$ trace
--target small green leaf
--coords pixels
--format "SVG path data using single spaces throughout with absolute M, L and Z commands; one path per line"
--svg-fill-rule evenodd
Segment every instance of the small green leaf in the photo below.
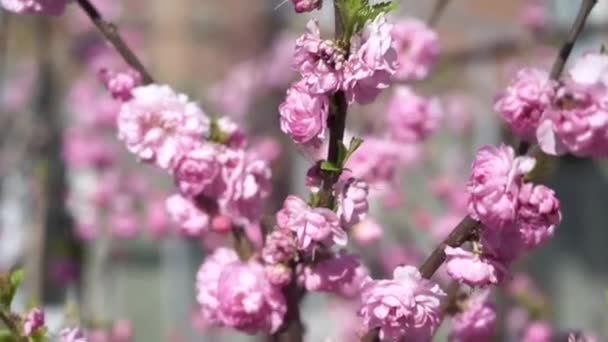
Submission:
M 360 138 L 354 136 L 351 140 L 349 147 L 343 160 L 343 165 L 345 165 L 348 160 L 357 149 L 363 144 L 364 140 Z
M 13 271 L 12 271 L 10 275 L 10 281 L 11 287 L 15 290 L 18 288 L 24 279 L 25 275 L 25 273 L 23 269 L 18 269 Z
M 312 191 L 309 195 L 309 200 L 308 202 L 309 206 L 313 207 L 317 207 L 320 201 L 320 194 L 318 193 L 312 193 Z
M 340 142 L 338 146 L 338 164 L 343 166 L 345 162 L 345 160 L 348 154 L 348 151 L 345 145 L 341 142 Z
M 341 171 L 341 168 L 333 163 L 329 161 L 326 160 L 322 162 L 320 166 L 321 170 L 326 171 L 333 172 L 337 172 Z

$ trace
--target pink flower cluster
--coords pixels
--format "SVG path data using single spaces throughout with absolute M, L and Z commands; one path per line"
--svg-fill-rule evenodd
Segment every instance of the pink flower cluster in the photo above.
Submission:
M 412 144 L 421 142 L 434 132 L 439 125 L 442 115 L 441 107 L 437 99 L 426 99 L 418 95 L 410 88 L 406 86 L 401 86 L 395 89 L 394 94 L 389 103 L 387 111 L 387 121 L 388 131 L 390 135 L 395 141 L 405 144 Z
M 469 203 L 469 214 L 482 223 L 479 229 L 480 240 L 473 243 L 473 251 L 467 251 L 462 248 L 446 247 L 447 263 L 447 273 L 456 280 L 474 286 L 481 286 L 500 283 L 508 276 L 508 265 L 526 248 L 535 248 L 552 236 L 555 228 L 561 221 L 560 204 L 553 191 L 543 185 L 535 185 L 531 183 L 524 183 L 523 176 L 534 168 L 534 159 L 527 157 L 516 157 L 512 148 L 503 145 L 499 147 L 485 146 L 478 153 L 472 167 L 472 173 L 468 183 Z
M 23 325 L 23 330 L 24 336 L 29 337 L 44 326 L 45 322 L 45 316 L 43 311 L 37 308 L 34 308 L 28 312 L 25 318 Z
M 262 212 L 265 198 L 269 196 L 271 172 L 267 162 L 256 155 L 245 150 L 246 144 L 243 134 L 233 122 L 226 118 L 222 118 L 216 121 L 212 132 L 211 121 L 196 104 L 189 102 L 186 96 L 177 94 L 167 86 L 150 85 L 133 88 L 132 98 L 126 102 L 121 109 L 118 119 L 119 138 L 125 142 L 128 149 L 145 161 L 153 164 L 167 171 L 173 175 L 180 193 L 169 198 L 166 203 L 169 213 L 178 224 L 184 236 L 197 237 L 211 229 L 217 232 L 227 232 L 225 220 L 216 218 L 227 218 L 234 223 L 246 226 L 256 223 Z M 211 141 L 212 135 L 221 141 Z
M 20 14 L 29 13 L 40 13 L 50 15 L 60 15 L 64 12 L 66 5 L 72 0 L 1 0 L 0 5 L 6 10 Z
M 608 107 L 605 102 L 608 97 L 608 55 L 589 53 L 581 57 L 569 71 L 566 79 L 559 84 L 551 79 L 545 71 L 528 68 L 520 70 L 509 86 L 496 102 L 495 108 L 517 136 L 532 142 L 538 142 L 543 152 L 554 155 L 569 153 L 583 157 L 606 157 L 608 149 Z
M 380 338 L 384 340 L 397 340 L 406 339 L 410 341 L 429 341 L 440 322 L 441 313 L 440 304 L 445 295 L 438 285 L 429 280 L 423 279 L 417 269 L 412 266 L 396 267 L 393 275 L 393 279 L 369 281 L 363 287 L 361 295 L 361 307 L 359 314 L 363 319 L 364 326 L 370 330 L 380 328 Z
M 302 75 L 302 80 L 295 82 L 287 92 L 287 97 L 279 108 L 282 131 L 288 135 L 298 144 L 317 144 L 323 139 L 327 123 L 329 96 L 338 91 L 344 91 L 349 102 L 369 103 L 375 99 L 381 90 L 388 87 L 392 76 L 397 68 L 396 53 L 393 47 L 390 33 L 392 28 L 383 15 L 380 15 L 372 21 L 367 23 L 363 29 L 352 37 L 348 59 L 346 59 L 346 52 L 333 41 L 321 39 L 320 30 L 317 22 L 312 20 L 308 23 L 306 33 L 297 40 L 293 66 Z
M 196 286 L 197 300 L 200 305 L 202 315 L 208 324 L 226 326 L 251 334 L 261 331 L 273 333 L 280 327 L 287 309 L 284 297 L 279 287 L 272 285 L 265 276 L 264 266 L 255 261 L 241 262 L 233 250 L 225 248 L 219 248 L 211 255 L 207 257 L 198 272 Z
M 421 80 L 427 76 L 431 68 L 437 61 L 439 54 L 439 41 L 437 33 L 420 20 L 413 18 L 408 18 L 397 22 L 391 32 L 394 43 L 393 44 L 398 56 L 399 67 L 397 69 L 394 78 L 401 81 Z
M 334 211 L 324 208 L 312 208 L 303 200 L 295 196 L 288 196 L 284 202 L 282 209 L 277 212 L 277 228 L 291 231 L 295 233 L 296 245 L 298 249 L 307 252 L 312 252 L 315 247 L 320 246 L 331 246 L 335 244 L 342 246 L 346 245 L 347 239 L 347 234 L 340 225 L 340 219 Z

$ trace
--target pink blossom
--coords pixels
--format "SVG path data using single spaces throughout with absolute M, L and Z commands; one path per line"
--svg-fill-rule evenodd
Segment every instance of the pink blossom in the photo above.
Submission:
M 437 33 L 420 20 L 413 18 L 406 18 L 395 24 L 391 32 L 392 37 L 394 41 L 393 46 L 397 52 L 399 65 L 394 76 L 396 79 L 404 81 L 421 80 L 427 76 L 431 68 L 436 62 L 438 58 L 440 49 L 439 45 L 439 41 Z
M 321 161 L 318 161 L 312 166 L 308 169 L 306 174 L 305 185 L 308 190 L 313 193 L 318 193 L 322 185 L 323 177 L 323 172 L 321 169 Z
M 306 12 L 310 12 L 314 10 L 320 9 L 322 5 L 322 0 L 292 0 L 295 10 L 298 13 Z
M 318 145 L 325 136 L 327 118 L 329 109 L 329 98 L 325 95 L 316 95 L 309 92 L 304 84 L 301 81 L 292 85 L 292 86 L 287 92 L 287 96 L 284 102 L 279 106 L 281 130 L 291 138 L 298 144 L 307 144 Z
M 476 287 L 486 286 L 492 284 L 499 284 L 505 279 L 508 274 L 507 268 L 498 261 L 483 256 L 473 252 L 469 252 L 461 248 L 454 248 L 446 245 L 445 252 L 447 257 L 446 262 L 446 269 L 448 274 L 455 280 L 461 283 Z
M 351 178 L 342 184 L 340 184 L 339 193 L 337 198 L 338 204 L 338 208 L 337 213 L 341 220 L 341 227 L 349 228 L 366 218 L 369 208 L 368 200 L 369 190 L 368 184 L 364 181 L 353 178 Z
M 503 144 L 499 148 L 488 145 L 481 148 L 478 152 L 472 166 L 471 175 L 468 182 L 467 189 L 470 196 L 469 205 L 469 213 L 491 228 L 500 228 L 512 222 L 515 218 L 518 192 L 523 182 L 523 175 L 532 170 L 535 164 L 535 159 L 528 157 L 515 157 L 515 152 L 511 147 Z
M 177 160 L 174 171 L 175 179 L 181 193 L 187 196 L 192 197 L 201 193 L 205 187 L 211 184 L 220 171 L 220 166 L 217 160 L 217 156 L 218 152 L 212 144 L 198 144 L 194 147 L 185 153 Z
M 222 323 L 219 316 L 219 306 L 218 291 L 220 284 L 220 277 L 223 270 L 230 264 L 238 262 L 238 257 L 235 251 L 227 248 L 222 247 L 215 250 L 211 255 L 207 256 L 198 271 L 196 278 L 196 297 L 197 301 L 200 306 L 202 315 L 205 321 L 211 324 L 218 325 Z
M 341 70 L 344 59 L 344 52 L 339 49 L 332 41 L 323 41 L 320 36 L 320 32 L 317 20 L 310 20 L 306 27 L 306 33 L 297 39 L 295 48 L 293 66 L 295 70 L 299 71 L 303 78 L 302 85 L 306 91 L 311 94 L 320 94 L 331 93 L 339 89 L 342 83 L 342 75 Z
M 397 58 L 397 54 L 393 46 L 393 41 L 391 35 L 392 26 L 387 21 L 384 15 L 381 14 L 372 21 L 367 23 L 363 29 L 359 34 L 353 36 L 351 40 L 351 53 L 349 58 L 344 67 L 344 80 L 342 88 L 346 93 L 347 98 L 350 103 L 356 102 L 360 104 L 366 104 L 370 103 L 378 96 L 382 89 L 387 88 L 390 84 L 391 76 L 395 73 L 398 66 Z
M 280 158 L 282 153 L 283 147 L 277 138 L 268 136 L 264 136 L 254 141 L 248 152 L 249 153 L 254 155 L 257 159 L 261 159 L 271 163 L 275 161 Z
M 525 330 L 521 339 L 521 342 L 549 342 L 553 341 L 554 332 L 553 328 L 549 322 L 545 321 L 538 321 L 530 323 Z
M 452 322 L 451 331 L 449 337 L 449 341 L 474 342 L 483 342 L 492 340 L 495 334 L 497 317 L 496 309 L 494 305 L 488 301 L 489 290 L 485 290 L 470 297 L 466 302 L 464 311 L 454 316 Z
M 221 144 L 233 149 L 244 149 L 247 144 L 247 140 L 245 134 L 241 128 L 234 120 L 227 116 L 223 116 L 217 120 L 217 125 L 219 130 L 223 136 L 223 141 L 220 142 Z
M 399 340 L 404 338 L 410 341 L 429 341 L 433 333 L 439 324 L 441 315 L 440 304 L 445 294 L 438 285 L 429 280 L 423 279 L 417 269 L 412 266 L 404 266 L 395 268 L 393 280 L 383 280 L 371 281 L 365 284 L 361 296 L 362 307 L 359 312 L 367 329 L 380 328 L 380 339 Z
M 570 333 L 569 333 L 567 338 L 567 342 L 599 342 L 599 339 L 595 336 L 591 334 L 583 332 L 572 332 Z
M 272 285 L 282 287 L 288 285 L 292 279 L 293 271 L 288 265 L 280 264 L 273 264 L 265 265 L 265 275 L 268 280 Z
M 117 71 L 106 68 L 102 68 L 98 73 L 98 77 L 104 85 L 110 92 L 113 98 L 122 101 L 129 101 L 132 97 L 132 90 L 142 84 L 141 75 L 133 69 L 128 69 L 125 71 Z
M 549 79 L 549 75 L 546 71 L 532 68 L 525 68 L 518 71 L 516 75 L 507 88 L 500 96 L 496 102 L 494 107 L 497 112 L 499 112 L 514 134 L 523 139 L 533 141 L 535 137 L 535 133 L 541 121 L 543 114 L 551 105 L 555 94 L 556 82 Z
M 242 150 L 236 151 L 226 151 L 220 162 L 223 163 L 223 169 L 220 177 L 222 182 L 226 187 L 224 192 L 220 194 L 218 200 L 220 208 L 223 214 L 229 216 L 235 223 L 243 225 L 248 225 L 258 220 L 263 212 L 265 201 L 269 196 L 271 189 L 271 171 L 267 162 L 254 156 L 249 154 Z M 211 198 L 214 198 L 213 193 L 216 189 L 210 192 Z
M 305 202 L 296 196 L 290 195 L 286 199 L 281 210 L 277 214 L 277 224 L 280 229 L 286 229 L 296 233 L 296 245 L 298 249 L 306 251 L 312 251 L 316 244 L 330 245 L 335 244 L 342 246 L 346 245 L 347 239 L 346 233 L 340 226 L 338 216 L 332 211 L 325 208 L 312 208 Z
M 348 175 L 365 181 L 372 185 L 393 183 L 396 179 L 400 153 L 403 147 L 391 140 L 378 138 L 370 136 L 364 138 L 364 143 L 351 155 L 346 164 L 346 168 L 351 171 Z
M 381 239 L 384 233 L 383 229 L 380 225 L 375 219 L 369 217 L 354 225 L 351 229 L 351 234 L 354 240 L 359 244 L 363 246 L 366 246 Z
M 290 230 L 276 229 L 267 236 L 261 255 L 264 262 L 268 264 L 287 263 L 295 258 L 297 251 L 293 233 Z
M 420 96 L 413 92 L 412 89 L 406 86 L 401 86 L 396 89 L 394 94 L 389 103 L 387 111 L 387 125 L 389 133 L 393 138 L 399 142 L 408 143 L 418 143 L 430 136 L 437 128 L 442 117 L 441 107 L 437 99 L 427 99 Z
M 226 326 L 252 334 L 261 331 L 273 333 L 280 327 L 287 309 L 286 303 L 280 288 L 271 285 L 265 276 L 264 268 L 261 264 L 254 262 L 236 262 L 226 265 L 219 278 L 217 297 L 219 301 L 219 309 L 218 314 L 221 321 Z
M 541 31 L 546 28 L 548 21 L 547 10 L 542 2 L 537 0 L 528 0 L 524 6 L 524 8 L 521 14 L 521 19 L 523 23 L 527 29 L 533 32 L 537 32 Z
M 80 328 L 74 327 L 76 328 L 65 328 L 61 331 L 60 336 L 60 341 L 63 342 L 89 342 L 82 330 Z
M 45 321 L 45 316 L 43 311 L 38 308 L 34 308 L 28 312 L 25 318 L 23 325 L 23 330 L 24 336 L 29 337 L 42 327 L 44 327 Z
M 357 268 L 361 265 L 358 258 L 350 254 L 342 253 L 321 261 L 312 265 L 305 265 L 300 276 L 300 280 L 308 291 L 335 292 L 344 286 L 353 282 L 355 277 Z
M 536 247 L 552 236 L 555 228 L 561 221 L 560 201 L 556 198 L 554 191 L 542 185 L 535 185 L 528 183 L 523 185 L 519 193 L 518 224 L 524 243 L 529 247 Z
M 21 14 L 26 13 L 39 13 L 56 16 L 61 15 L 64 11 L 66 6 L 71 0 L 1 0 L 0 4 L 5 10 Z
M 129 151 L 135 154 L 144 161 L 153 163 L 163 169 L 171 169 L 175 164 L 184 147 L 191 145 L 193 141 L 199 141 L 209 130 L 209 120 L 197 105 L 189 101 L 185 95 L 177 94 L 167 86 L 149 85 L 132 89 L 133 98 L 123 105 L 118 116 L 118 138 L 124 141 Z
M 207 232 L 209 228 L 209 223 L 210 219 L 208 214 L 195 205 L 192 201 L 178 194 L 175 194 L 166 199 L 166 209 L 173 221 L 178 225 L 179 231 L 183 236 L 190 237 L 199 237 L 203 233 Z
M 608 87 L 608 57 L 606 54 L 590 53 L 586 53 L 576 61 L 573 67 L 567 72 L 574 83 L 585 86 Z
M 481 253 L 485 259 L 496 261 L 498 265 L 502 264 L 506 268 L 509 264 L 520 256 L 523 251 L 524 243 L 522 235 L 518 229 L 517 225 L 514 223 L 503 227 L 500 229 L 491 228 L 483 225 L 480 228 L 480 237 Z

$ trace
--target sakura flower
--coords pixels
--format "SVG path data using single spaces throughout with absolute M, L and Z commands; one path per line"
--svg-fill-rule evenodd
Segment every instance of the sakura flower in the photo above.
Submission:
M 296 245 L 298 249 L 305 251 L 312 251 L 316 244 L 332 245 L 335 244 L 342 246 L 346 245 L 347 237 L 346 233 L 340 226 L 339 219 L 333 211 L 325 208 L 311 208 L 306 202 L 295 196 L 290 195 L 286 199 L 281 210 L 277 214 L 277 224 L 280 229 L 290 230 L 296 234 Z
M 210 220 L 209 215 L 196 206 L 192 201 L 178 194 L 176 194 L 169 197 L 166 201 L 166 209 L 173 221 L 178 225 L 179 231 L 183 236 L 190 237 L 198 237 L 203 233 L 208 231 Z
M 307 144 L 318 145 L 325 136 L 327 118 L 329 109 L 329 99 L 325 94 L 318 95 L 310 93 L 302 81 L 294 84 L 287 92 L 287 96 L 284 102 L 279 106 L 281 130 L 291 138 L 298 144 Z
M 560 201 L 555 197 L 555 192 L 543 185 L 535 185 L 528 183 L 522 187 L 519 194 L 518 225 L 524 241 L 528 247 L 536 247 L 552 236 L 555 228 L 561 221 Z
M 515 157 L 515 153 L 512 148 L 503 144 L 499 147 L 485 146 L 478 151 L 472 166 L 471 175 L 468 182 L 467 189 L 470 196 L 469 205 L 469 213 L 491 228 L 500 228 L 512 222 L 515 218 L 518 192 L 523 182 L 523 175 L 532 170 L 535 164 L 535 159 L 528 157 Z
M 262 259 L 268 264 L 286 263 L 293 259 L 297 252 L 293 233 L 290 230 L 276 229 L 266 237 L 266 241 L 262 250 Z
M 495 103 L 495 110 L 499 112 L 514 134 L 529 141 L 533 141 L 535 137 L 535 133 L 541 121 L 543 114 L 551 105 L 555 94 L 556 82 L 549 79 L 549 75 L 546 71 L 530 68 L 525 68 L 519 71 L 508 87 Z
M 341 185 L 338 197 L 338 216 L 340 216 L 342 227 L 350 227 L 362 221 L 366 216 L 369 209 L 368 201 L 369 185 L 364 181 L 351 178 Z
M 421 80 L 427 76 L 431 68 L 437 61 L 439 54 L 439 42 L 437 33 L 420 20 L 413 18 L 406 18 L 395 24 L 391 32 L 392 37 L 394 42 L 393 45 L 397 53 L 399 65 L 393 78 L 404 81 Z
M 468 299 L 464 311 L 454 316 L 452 322 L 451 331 L 449 337 L 449 341 L 474 342 L 483 342 L 492 340 L 494 336 L 496 328 L 497 316 L 496 309 L 494 305 L 488 301 L 489 290 L 484 290 Z
M 198 144 L 194 147 L 185 153 L 177 160 L 174 171 L 175 180 L 182 194 L 186 196 L 192 197 L 201 193 L 205 187 L 211 184 L 220 171 L 220 166 L 217 160 L 217 156 L 218 152 L 214 146 L 210 144 Z
M 184 147 L 191 145 L 193 141 L 199 141 L 209 130 L 209 120 L 197 105 L 189 101 L 185 95 L 177 94 L 168 86 L 154 85 L 150 85 L 135 88 L 132 92 L 133 98 L 123 105 L 118 116 L 118 138 L 125 142 L 128 150 L 143 160 L 155 164 L 164 170 L 170 170 L 175 164 Z
M 317 20 L 310 20 L 306 27 L 306 33 L 299 38 L 296 42 L 293 66 L 302 75 L 303 79 L 301 83 L 310 94 L 319 94 L 332 93 L 339 89 L 342 83 L 342 74 L 341 70 L 344 59 L 344 52 L 339 49 L 332 41 L 323 41 L 320 37 L 320 32 Z
M 292 0 L 295 10 L 298 13 L 306 12 L 310 12 L 317 9 L 320 9 L 322 5 L 322 0 Z
M 335 256 L 311 265 L 306 265 L 301 273 L 300 277 L 304 287 L 309 291 L 316 291 L 335 292 L 343 286 L 352 282 L 356 274 L 356 269 L 360 266 L 360 262 L 357 257 L 344 253 L 342 253 Z
M 238 257 L 235 251 L 231 249 L 221 247 L 217 249 L 210 255 L 205 258 L 204 262 L 199 269 L 196 278 L 196 298 L 198 303 L 201 307 L 201 312 L 204 320 L 211 324 L 220 325 L 221 323 L 218 310 L 220 305 L 218 297 L 218 292 L 220 284 L 220 277 L 223 270 L 230 264 L 238 262 Z
M 45 319 L 44 312 L 38 308 L 34 308 L 28 312 L 25 318 L 23 325 L 23 330 L 24 336 L 29 337 L 35 332 L 39 329 L 43 327 L 45 323 Z
M 389 133 L 396 141 L 406 143 L 417 143 L 423 140 L 436 130 L 442 117 L 441 107 L 437 99 L 426 99 L 416 94 L 409 87 L 401 86 L 396 89 L 394 94 L 389 103 L 387 111 L 387 125 Z
M 141 75 L 136 71 L 132 69 L 128 69 L 125 71 L 116 71 L 106 68 L 104 68 L 99 71 L 98 76 L 107 89 L 109 90 L 113 98 L 122 101 L 129 101 L 132 97 L 132 90 L 141 84 Z
M 38 13 L 56 16 L 61 15 L 64 11 L 66 6 L 71 0 L 1 0 L 0 5 L 6 10 L 20 14 L 29 13 Z
M 371 281 L 365 284 L 362 292 L 361 299 L 362 306 L 359 312 L 367 329 L 380 328 L 380 338 L 384 340 L 399 340 L 404 338 L 410 341 L 428 341 L 439 324 L 441 315 L 440 304 L 445 294 L 438 285 L 429 280 L 423 279 L 417 269 L 412 266 L 396 267 L 392 280 L 385 280 Z
M 363 29 L 359 34 L 353 36 L 351 40 L 351 53 L 349 58 L 344 67 L 344 82 L 342 87 L 346 94 L 347 98 L 350 103 L 356 102 L 360 104 L 366 104 L 370 103 L 378 96 L 381 91 L 389 86 L 391 77 L 395 73 L 398 66 L 397 58 L 397 54 L 393 46 L 393 41 L 391 36 L 392 26 L 387 21 L 384 15 L 380 14 L 372 21 L 367 23 Z
M 219 285 L 217 291 L 219 306 L 218 315 L 222 323 L 226 326 L 252 334 L 260 331 L 272 333 L 276 332 L 283 322 L 283 317 L 288 309 L 280 288 L 271 285 L 265 276 L 263 265 L 255 262 L 234 262 L 224 267 L 219 278 Z
M 445 252 L 447 257 L 446 264 L 447 273 L 456 281 L 472 286 L 486 286 L 490 284 L 498 284 L 502 282 L 508 274 L 507 268 L 498 261 L 483 256 L 473 252 L 469 252 L 461 248 L 454 248 L 446 245 Z

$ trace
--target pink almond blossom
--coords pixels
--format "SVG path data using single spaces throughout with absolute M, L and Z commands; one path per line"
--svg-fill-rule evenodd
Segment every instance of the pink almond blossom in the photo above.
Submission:
M 523 175 L 532 170 L 536 161 L 530 157 L 516 157 L 513 148 L 504 144 L 498 147 L 488 145 L 483 147 L 478 151 L 472 166 L 471 175 L 468 182 L 467 189 L 470 196 L 469 205 L 469 212 L 473 217 L 478 219 L 490 228 L 500 228 L 514 221 L 516 214 L 518 192 L 523 182 Z
M 409 341 L 418 342 L 429 341 L 440 322 L 441 312 L 440 307 L 441 301 L 445 294 L 438 285 L 429 280 L 423 279 L 417 269 L 412 266 L 404 266 L 395 268 L 393 279 L 372 281 L 365 284 L 361 296 L 361 307 L 359 314 L 363 319 L 364 324 L 368 330 L 380 328 L 380 339 L 397 340 L 405 338 Z
M 322 5 L 322 0 L 292 0 L 295 10 L 298 13 L 306 12 L 310 12 L 317 9 L 320 9 Z
M 305 251 L 312 251 L 316 244 L 331 245 L 336 244 L 342 246 L 346 245 L 347 239 L 346 233 L 340 225 L 338 216 L 331 210 L 324 208 L 312 208 L 305 202 L 296 196 L 290 195 L 285 200 L 282 208 L 276 215 L 278 228 L 289 230 L 296 234 L 296 245 L 298 249 Z
M 212 144 L 199 144 L 185 153 L 177 160 L 174 171 L 175 179 L 181 193 L 188 197 L 192 197 L 201 193 L 205 187 L 211 184 L 220 171 L 220 166 L 217 160 L 217 156 L 218 152 Z
M 545 241 L 553 235 L 555 228 L 561 221 L 560 203 L 556 196 L 554 191 L 543 185 L 535 185 L 528 183 L 521 188 L 519 195 L 518 224 L 524 243 L 529 247 L 536 247 Z
M 340 186 L 338 197 L 338 208 L 337 213 L 341 220 L 342 227 L 349 228 L 366 218 L 369 208 L 368 200 L 369 190 L 369 185 L 364 181 L 353 178 L 350 178 Z
M 299 278 L 305 288 L 309 291 L 336 292 L 344 286 L 353 282 L 356 275 L 356 271 L 361 265 L 359 259 L 355 256 L 346 253 L 342 253 L 335 256 L 311 265 L 306 265 L 300 273 Z
M 283 317 L 288 309 L 280 288 L 274 286 L 267 280 L 263 266 L 256 262 L 235 262 L 225 266 L 219 278 L 217 293 L 217 297 L 219 305 L 218 315 L 223 325 L 252 334 L 260 331 L 272 333 L 276 332 L 283 322 Z
M 544 113 L 551 105 L 555 94 L 556 82 L 551 80 L 547 71 L 530 68 L 525 68 L 518 71 L 516 75 L 507 88 L 500 96 L 496 102 L 494 107 L 497 112 L 499 112 L 513 133 L 519 137 L 530 141 L 534 141 L 536 131 L 540 123 Z
M 415 18 L 406 18 L 396 23 L 391 32 L 392 37 L 394 42 L 393 45 L 397 53 L 399 65 L 393 78 L 403 81 L 421 80 L 427 76 L 430 70 L 437 60 L 439 55 L 440 47 L 437 33 L 420 20 Z
M 346 97 L 350 103 L 356 102 L 360 104 L 369 104 L 377 97 L 382 90 L 388 88 L 390 84 L 392 75 L 395 74 L 398 65 L 397 58 L 397 54 L 393 46 L 393 40 L 391 36 L 392 25 L 388 23 L 384 15 L 380 14 L 372 21 L 368 22 L 359 34 L 353 36 L 351 40 L 351 54 L 344 67 L 344 80 L 342 88 L 346 93 Z
M 29 337 L 36 332 L 40 328 L 44 327 L 45 321 L 45 316 L 43 311 L 38 308 L 34 308 L 28 312 L 25 318 L 23 325 L 23 330 L 24 336 Z
M 303 81 L 291 85 L 293 86 L 287 92 L 287 96 L 284 102 L 279 106 L 281 130 L 291 138 L 296 144 L 304 144 L 319 145 L 321 141 L 325 136 L 327 118 L 329 110 L 329 99 L 325 94 L 318 95 L 309 92 Z
M 196 104 L 189 101 L 186 95 L 176 93 L 169 87 L 154 84 L 135 88 L 132 92 L 133 98 L 123 105 L 118 116 L 118 138 L 125 142 L 128 150 L 138 156 L 141 160 L 155 164 L 166 171 L 172 169 L 184 148 L 191 145 L 193 141 L 200 141 L 208 131 L 210 123 L 208 118 Z
M 470 342 L 480 342 L 491 341 L 495 334 L 497 319 L 497 314 L 495 306 L 488 301 L 489 290 L 484 290 L 468 298 L 466 302 L 463 312 L 459 313 L 452 318 L 452 324 L 449 336 L 449 341 Z
M 431 135 L 438 127 L 443 114 L 438 100 L 434 98 L 428 99 L 422 97 L 418 95 L 410 88 L 406 86 L 399 86 L 395 91 L 393 96 L 389 102 L 387 112 L 387 125 L 389 134 L 398 142 L 407 143 L 417 143 L 422 141 Z
M 175 194 L 166 199 L 166 209 L 173 221 L 178 225 L 179 231 L 183 236 L 190 237 L 200 237 L 201 235 L 209 230 L 210 218 L 208 214 L 195 205 L 190 199 L 186 198 L 179 194 Z
M 461 283 L 476 287 L 481 287 L 493 284 L 500 284 L 509 274 L 507 268 L 498 261 L 475 253 L 467 251 L 461 248 L 457 248 L 446 246 L 445 253 L 447 257 L 446 262 L 446 269 L 451 278 Z

